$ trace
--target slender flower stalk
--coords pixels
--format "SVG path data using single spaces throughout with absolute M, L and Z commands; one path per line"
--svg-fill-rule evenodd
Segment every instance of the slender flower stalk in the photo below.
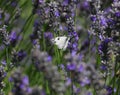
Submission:
M 4 90 L 3 90 L 5 86 L 4 80 L 6 76 L 6 74 L 7 74 L 5 69 L 6 65 L 6 62 L 5 61 L 1 61 L 0 70 L 0 95 L 5 95 L 4 92 Z
M 4 25 L 0 30 L 0 37 L 2 38 L 3 44 L 7 45 L 6 46 L 10 45 L 10 42 L 7 30 L 6 29 L 6 25 Z

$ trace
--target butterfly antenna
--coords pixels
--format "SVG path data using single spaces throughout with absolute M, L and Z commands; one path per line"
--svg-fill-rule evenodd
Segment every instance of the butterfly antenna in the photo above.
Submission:
M 70 41 L 75 37 L 73 36 L 68 35 L 68 38 Z

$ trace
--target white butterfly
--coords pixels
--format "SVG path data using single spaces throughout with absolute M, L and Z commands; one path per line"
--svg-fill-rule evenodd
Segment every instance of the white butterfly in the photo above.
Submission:
M 51 42 L 56 45 L 57 45 L 58 48 L 64 50 L 66 50 L 67 47 L 70 39 L 70 37 L 62 36 L 61 36 L 51 39 Z

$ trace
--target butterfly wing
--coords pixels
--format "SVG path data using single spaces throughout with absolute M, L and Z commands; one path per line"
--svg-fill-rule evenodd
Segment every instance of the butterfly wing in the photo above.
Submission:
M 58 46 L 59 49 L 67 50 L 66 49 L 68 45 L 69 39 L 69 38 L 65 36 L 60 36 L 62 37 L 57 37 L 52 39 L 52 43 Z
M 56 43 L 55 43 L 58 47 L 59 49 L 63 49 L 64 48 L 67 37 L 61 36 L 63 37 L 56 37 L 55 39 Z
M 63 50 L 67 50 L 65 49 L 69 46 L 68 45 L 70 38 L 67 38 L 63 48 Z

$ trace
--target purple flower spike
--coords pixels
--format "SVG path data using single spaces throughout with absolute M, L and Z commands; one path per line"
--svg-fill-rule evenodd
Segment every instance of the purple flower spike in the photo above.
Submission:
M 101 71 L 102 70 L 107 70 L 107 66 L 103 64 L 100 66 Z
M 77 69 L 76 68 L 76 65 L 73 63 L 69 64 L 67 64 L 67 69 L 72 71 L 73 70 Z
M 120 12 L 117 12 L 114 14 L 118 17 L 120 17 Z
M 48 39 L 52 39 L 53 38 L 53 34 L 50 32 L 45 32 L 44 35 L 44 37 Z
M 20 50 L 17 55 L 18 55 L 18 60 L 20 61 L 26 56 L 26 52 L 22 50 Z
M 1 65 L 5 66 L 6 65 L 6 61 L 4 60 L 0 62 L 3 64 Z
M 82 86 L 84 86 L 90 84 L 90 81 L 86 76 L 80 84 Z
M 90 16 L 92 17 L 90 18 L 92 21 L 96 21 L 98 19 L 94 16 Z
M 69 86 L 71 83 L 72 82 L 70 78 L 67 78 L 67 80 L 65 84 L 67 86 Z
M 27 76 L 24 76 L 22 80 L 22 83 L 26 85 L 29 85 L 29 80 Z
M 66 5 L 64 6 L 68 5 L 69 1 L 70 0 L 64 0 L 63 5 Z
M 17 36 L 15 31 L 12 31 L 10 35 L 10 39 L 13 40 L 17 38 Z
M 13 78 L 11 77 L 9 77 L 9 81 L 12 82 L 13 82 Z
M 87 95 L 94 95 L 90 92 L 88 92 Z
M 56 17 L 59 17 L 60 15 L 59 11 L 55 11 L 55 13 L 54 13 Z
M 17 35 L 15 31 L 14 31 L 12 32 L 11 32 L 10 36 L 9 34 L 10 41 L 13 46 L 15 46 L 15 45 L 17 41 Z
M 48 56 L 46 60 L 47 61 L 49 62 L 52 61 L 52 57 L 50 56 Z
M 39 0 L 39 3 L 43 3 L 45 1 L 43 0 Z
M 101 43 L 98 48 L 100 53 L 103 53 L 101 52 L 106 53 L 108 48 L 108 44 L 111 40 L 112 42 L 112 39 L 106 39 L 102 42 Z
M 83 6 L 85 9 L 89 9 L 90 7 L 89 3 L 86 1 L 84 1 Z
M 15 1 L 14 0 L 11 4 L 12 7 L 16 7 L 17 6 L 17 2 Z
M 107 86 L 105 87 L 108 93 L 107 95 L 111 95 L 113 92 L 113 88 L 109 86 Z
M 107 19 L 104 17 L 102 15 L 100 21 L 101 19 L 101 25 L 103 26 L 107 26 Z
M 0 19 L 2 19 L 2 14 L 0 12 Z
M 83 72 L 84 68 L 83 64 L 80 64 L 79 68 L 78 69 L 79 72 Z
M 28 94 L 29 93 L 33 92 L 32 91 L 32 90 L 29 86 L 27 89 Z

